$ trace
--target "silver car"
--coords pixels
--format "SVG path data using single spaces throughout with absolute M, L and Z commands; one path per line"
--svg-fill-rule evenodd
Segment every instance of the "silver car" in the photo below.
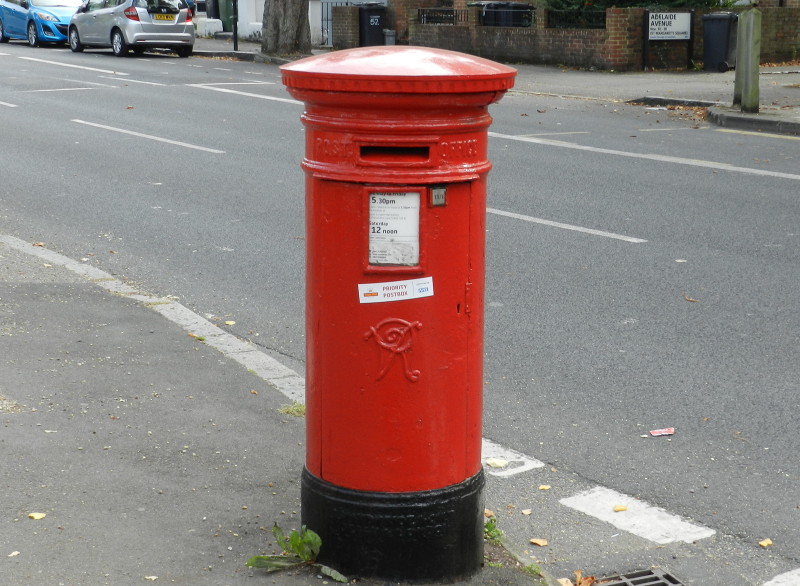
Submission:
M 163 48 L 175 51 L 179 57 L 187 57 L 192 54 L 195 35 L 191 11 L 185 0 L 88 0 L 71 18 L 68 31 L 69 46 L 73 52 L 79 52 L 88 47 L 111 47 L 114 55 L 123 56 L 131 50 L 138 55 L 150 48 Z

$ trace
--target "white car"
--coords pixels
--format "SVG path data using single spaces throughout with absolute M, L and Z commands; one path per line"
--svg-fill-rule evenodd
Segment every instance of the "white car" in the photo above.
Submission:
M 185 0 L 89 0 L 71 17 L 68 33 L 69 46 L 74 53 L 90 47 L 111 47 L 114 55 L 123 56 L 130 50 L 138 55 L 150 48 L 170 49 L 176 52 L 180 58 L 192 55 L 195 35 L 191 10 Z

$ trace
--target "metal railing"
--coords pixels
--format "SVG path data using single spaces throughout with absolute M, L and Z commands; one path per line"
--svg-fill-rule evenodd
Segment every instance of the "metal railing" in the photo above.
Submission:
M 606 14 L 605 10 L 547 10 L 547 28 L 566 29 L 604 29 L 606 26 Z
M 448 8 L 443 8 L 424 8 L 418 9 L 418 23 L 423 24 L 452 25 L 468 22 L 468 10 Z
M 479 1 L 469 5 L 479 7 L 479 23 L 483 26 L 524 27 L 531 27 L 535 22 L 535 7 L 525 3 L 515 2 Z

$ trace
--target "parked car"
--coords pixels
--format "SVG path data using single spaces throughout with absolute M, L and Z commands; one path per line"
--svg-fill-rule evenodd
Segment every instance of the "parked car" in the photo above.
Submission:
M 88 47 L 111 47 L 114 55 L 123 56 L 130 50 L 137 54 L 153 48 L 171 49 L 181 57 L 187 57 L 192 54 L 195 35 L 191 11 L 185 0 L 88 0 L 71 18 L 68 31 L 69 44 L 72 52 L 79 52 Z
M 71 17 L 81 5 L 82 0 L 0 0 L 0 42 L 6 42 L 12 39 L 26 39 L 31 46 L 36 46 L 43 42 L 54 43 L 63 43 L 67 41 L 67 31 Z

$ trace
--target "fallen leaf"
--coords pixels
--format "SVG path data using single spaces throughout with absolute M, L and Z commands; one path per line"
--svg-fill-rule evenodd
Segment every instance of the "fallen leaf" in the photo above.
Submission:
M 151 581 L 155 581 L 159 578 L 156 576 L 146 576 L 145 575 L 144 580 Z
M 225 325 L 227 325 L 231 326 L 236 324 L 236 322 L 231 320 L 227 321 L 224 321 Z
M 250 390 L 250 393 L 254 395 L 258 395 L 258 392 L 255 390 Z
M 39 513 L 35 512 L 31 513 L 27 516 L 31 519 L 36 520 L 40 520 L 45 518 L 47 514 L 43 513 Z
M 527 516 L 532 514 L 532 509 L 525 509 L 521 511 L 522 514 Z
M 699 300 L 692 298 L 688 297 L 685 293 L 684 295 L 684 299 L 689 302 L 699 302 Z
M 543 491 L 550 490 L 552 486 L 548 485 L 540 485 L 538 488 L 538 489 Z
M 565 578 L 561 578 L 557 580 L 557 583 L 561 586 L 574 586 L 573 582 L 569 579 Z
M 767 538 L 759 542 L 759 545 L 763 548 L 765 548 L 773 545 L 773 543 L 771 539 Z
M 540 547 L 544 547 L 548 545 L 548 543 L 547 539 L 533 538 L 529 540 L 531 541 L 529 542 Z
M 15 557 L 21 554 L 20 553 L 19 551 L 15 551 L 11 553 L 6 557 Z
M 627 511 L 627 506 L 623 505 L 616 505 L 613 510 L 615 511 L 613 512 L 620 512 Z
M 32 245 L 32 246 L 37 247 L 45 247 L 46 245 L 46 243 L 42 242 L 34 242 Z
M 493 468 L 505 468 L 509 463 L 508 461 L 503 459 L 497 458 L 489 458 L 485 461 L 487 465 Z
M 492 510 L 488 509 L 485 509 L 484 512 L 484 516 L 487 518 L 491 518 L 495 516 L 495 514 Z
M 582 572 L 579 570 L 575 572 L 576 577 L 575 586 L 592 586 L 596 580 L 595 576 L 589 576 L 583 577 Z

